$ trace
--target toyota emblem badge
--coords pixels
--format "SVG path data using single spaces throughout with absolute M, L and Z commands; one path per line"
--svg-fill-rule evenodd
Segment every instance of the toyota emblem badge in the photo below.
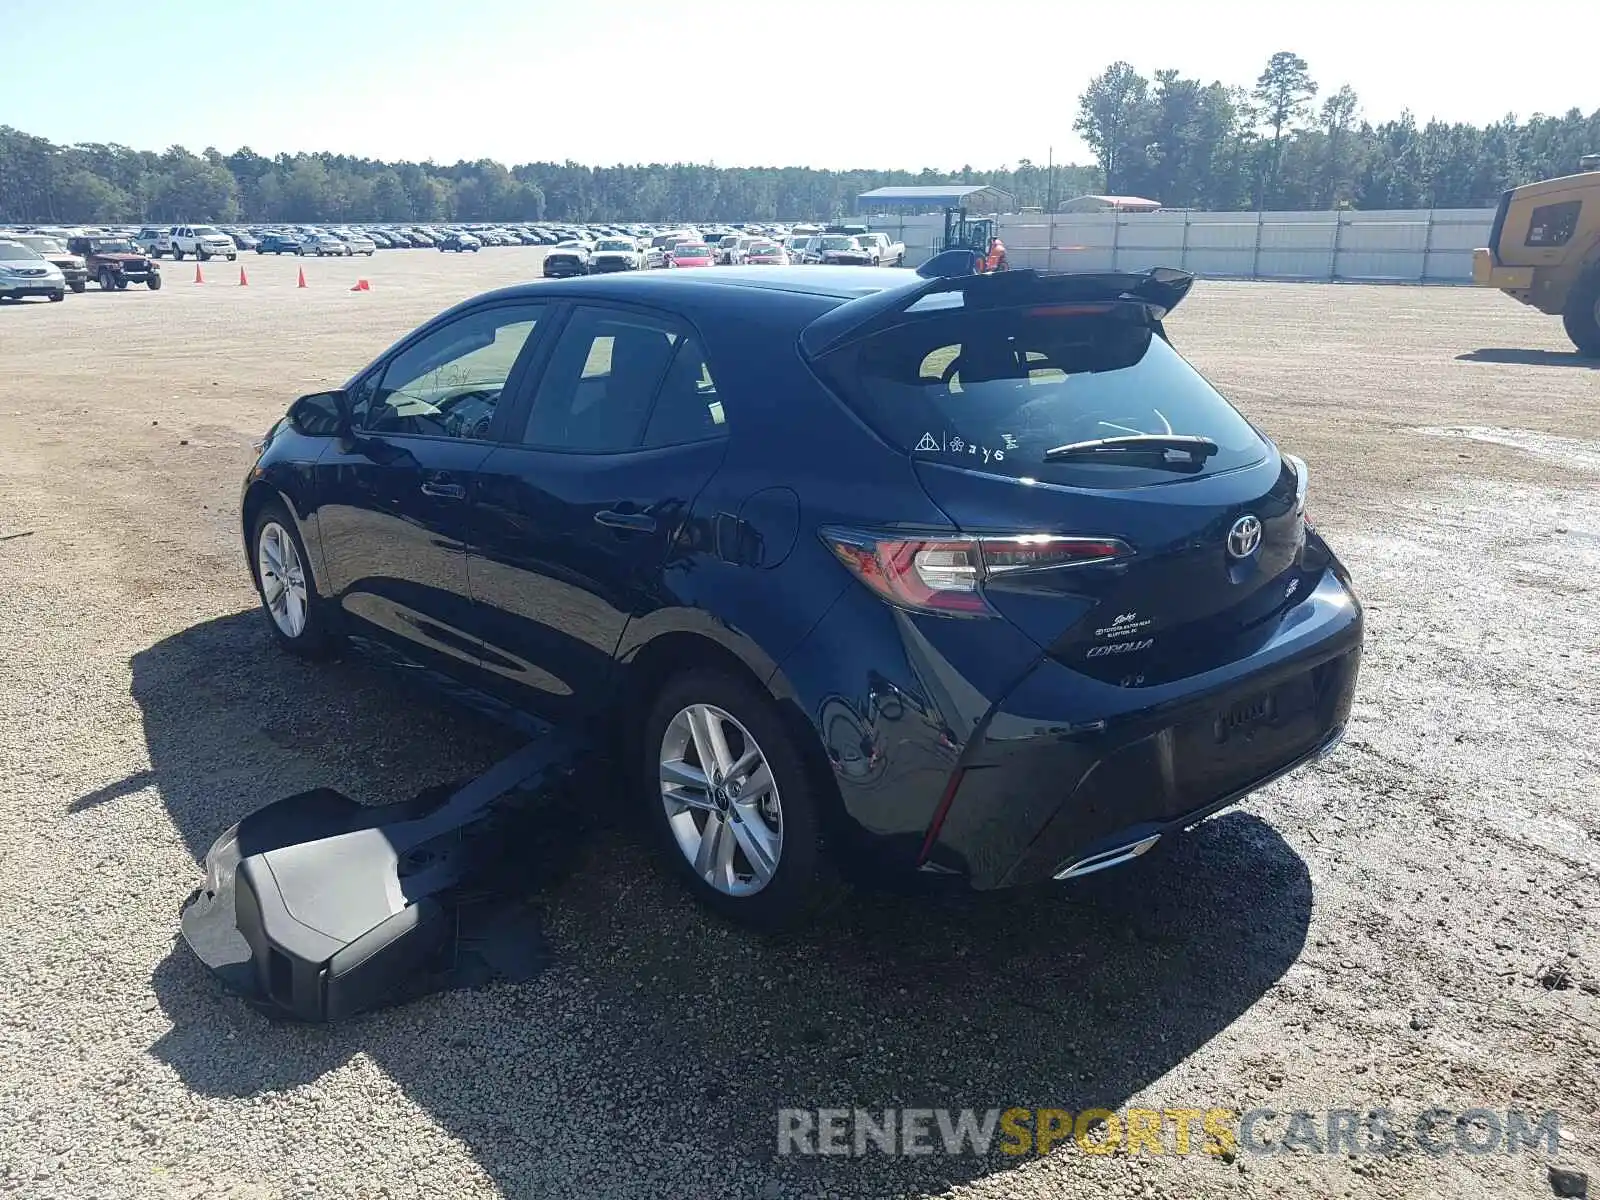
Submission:
M 1261 541 L 1262 527 L 1260 520 L 1254 514 L 1247 514 L 1235 521 L 1229 531 L 1226 543 L 1228 555 L 1235 559 L 1245 559 L 1256 551 Z

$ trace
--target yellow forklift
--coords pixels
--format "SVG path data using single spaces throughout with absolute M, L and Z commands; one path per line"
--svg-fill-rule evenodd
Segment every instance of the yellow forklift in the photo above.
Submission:
M 1502 194 L 1487 247 L 1474 250 L 1473 281 L 1476 286 L 1496 288 L 1542 312 L 1561 316 L 1567 334 L 1582 355 L 1600 358 L 1600 156 L 1584 155 L 1576 174 L 1520 186 Z

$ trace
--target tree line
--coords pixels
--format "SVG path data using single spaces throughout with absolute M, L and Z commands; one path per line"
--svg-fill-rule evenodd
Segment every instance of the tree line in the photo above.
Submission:
M 1074 126 L 1094 153 L 1096 163 L 1043 166 L 1029 160 L 995 170 L 835 171 L 798 167 L 727 168 L 682 162 L 595 167 L 572 162 L 533 162 L 509 167 L 489 159 L 453 164 L 391 162 L 325 153 L 263 156 L 246 147 L 227 155 L 211 147 L 198 154 L 176 145 L 160 153 L 113 144 L 59 144 L 0 125 L 0 222 L 378 222 L 800 219 L 850 214 L 860 193 L 882 186 L 959 182 L 992 184 L 1011 193 L 1022 207 L 1041 207 L 1087 192 L 1145 195 L 1172 207 L 1216 210 L 1457 207 L 1488 205 L 1509 185 L 1573 171 L 1581 154 L 1600 150 L 1600 112 L 1503 119 L 1484 127 L 1432 121 L 1420 127 L 1410 112 L 1376 125 L 1361 117 L 1359 99 L 1348 85 L 1324 94 L 1301 56 L 1284 51 L 1274 54 L 1252 87 L 1232 86 L 1158 69 L 1150 79 L 1122 61 L 1095 76 L 1079 97 Z
M 1378 124 L 1362 118 L 1359 97 L 1349 85 L 1326 91 L 1313 78 L 1308 61 L 1291 51 L 1275 52 L 1251 87 L 1185 77 L 1167 68 L 1145 78 L 1127 62 L 1116 62 L 1094 77 L 1080 96 L 1074 127 L 1092 149 L 1108 193 L 1155 197 L 1169 207 L 1226 211 L 1252 209 L 1282 210 L 1460 208 L 1494 205 L 1503 190 L 1521 183 L 1576 172 L 1582 154 L 1600 151 L 1600 109 L 1586 116 L 1577 107 L 1560 116 L 1506 117 L 1485 126 L 1434 121 L 1419 125 L 1410 111 Z
M 113 144 L 59 145 L 0 125 L 0 222 L 362 222 L 683 220 L 799 219 L 852 213 L 858 194 L 880 186 L 947 182 L 995 183 L 1026 203 L 1043 204 L 1050 185 L 1044 168 L 1024 163 L 1014 170 L 980 171 L 967 164 L 956 171 L 833 171 L 808 168 L 729 168 L 683 163 L 592 167 L 573 162 L 506 165 L 487 159 L 444 166 L 433 163 L 387 162 L 334 154 L 280 154 L 270 159 L 245 148 L 226 155 L 210 147 L 198 155 L 178 145 L 158 154 Z M 1054 171 L 1056 196 L 1079 194 L 1094 187 L 1100 175 L 1094 167 L 1058 166 Z

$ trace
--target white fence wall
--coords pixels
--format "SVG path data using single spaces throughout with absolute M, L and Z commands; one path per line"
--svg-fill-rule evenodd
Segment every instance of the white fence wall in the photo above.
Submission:
M 1155 266 L 1177 267 L 1205 277 L 1329 281 L 1337 280 L 1453 284 L 1470 283 L 1472 249 L 1487 244 L 1494 210 L 1451 210 L 1227 213 L 1178 211 L 1149 214 L 1010 214 L 999 217 L 999 231 L 1013 266 L 1055 270 L 1140 270 Z M 908 264 L 917 265 L 936 251 L 944 229 L 941 216 L 873 217 L 869 224 L 906 243 Z

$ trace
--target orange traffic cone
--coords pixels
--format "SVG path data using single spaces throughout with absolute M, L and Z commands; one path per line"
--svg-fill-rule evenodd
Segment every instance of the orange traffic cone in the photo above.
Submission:
M 297 288 L 305 288 L 308 286 L 305 277 L 303 267 L 299 269 L 298 277 Z
M 203 284 L 204 282 L 202 271 L 199 263 L 197 261 L 196 265 L 194 281 L 195 284 Z
M 239 286 L 248 286 L 248 282 L 245 268 L 241 266 L 240 271 Z
M 358 282 L 349 289 L 353 292 L 362 292 L 371 291 L 368 279 L 358 279 Z

